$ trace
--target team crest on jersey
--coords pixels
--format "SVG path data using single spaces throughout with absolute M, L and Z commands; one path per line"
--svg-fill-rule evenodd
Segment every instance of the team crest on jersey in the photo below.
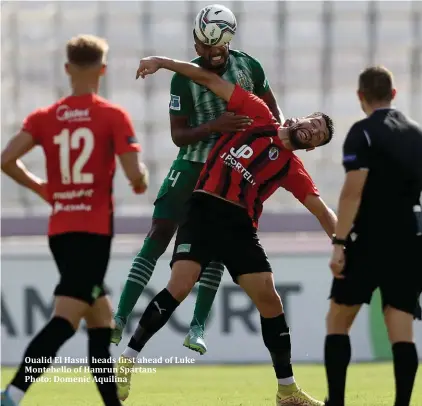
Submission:
M 269 151 L 269 159 L 273 161 L 274 160 L 276 160 L 279 156 L 279 149 L 276 147 L 271 147 Z
M 253 84 L 249 77 L 247 76 L 243 70 L 238 70 L 236 73 L 236 79 L 238 84 L 245 90 L 252 92 L 253 90 Z

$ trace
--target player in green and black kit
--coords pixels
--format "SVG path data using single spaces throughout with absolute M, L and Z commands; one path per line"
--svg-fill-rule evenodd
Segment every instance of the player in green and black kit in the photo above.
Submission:
M 151 277 L 157 261 L 165 251 L 176 231 L 179 221 L 183 217 L 185 203 L 190 196 L 209 153 L 221 133 L 235 132 L 245 128 L 250 124 L 250 118 L 226 113 L 226 102 L 216 96 L 206 88 L 196 84 L 186 77 L 175 74 L 171 82 L 170 111 L 171 134 L 173 142 L 181 149 L 160 189 L 155 204 L 151 228 L 142 248 L 134 259 L 127 281 L 121 296 L 117 312 L 115 316 L 116 328 L 113 333 L 112 342 L 116 344 L 120 342 L 124 326 L 140 295 Z M 245 53 L 229 49 L 229 45 L 213 47 L 202 44 L 195 36 L 195 50 L 199 56 L 194 62 L 221 75 L 225 79 L 242 87 L 263 99 L 279 122 L 283 123 L 284 119 L 269 85 L 262 67 L 258 61 Z M 185 346 L 202 354 L 207 351 L 204 339 L 205 324 L 214 300 L 224 269 L 221 263 L 212 262 L 203 272 L 200 279 L 199 290 L 190 330 L 184 342 Z

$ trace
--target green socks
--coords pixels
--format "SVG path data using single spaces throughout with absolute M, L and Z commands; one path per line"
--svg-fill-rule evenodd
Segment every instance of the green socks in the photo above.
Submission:
M 153 273 L 157 261 L 165 251 L 157 241 L 152 240 L 147 237 L 142 248 L 134 259 L 125 285 L 119 301 L 118 309 L 115 316 L 126 321 L 136 304 L 145 287 L 148 283 Z M 224 267 L 221 263 L 211 262 L 201 275 L 198 294 L 191 326 L 192 327 L 198 326 L 204 329 L 220 283 L 224 271 Z
M 157 241 L 152 240 L 147 237 L 144 242 L 143 246 L 134 259 L 125 285 L 122 293 L 120 299 L 117 312 L 115 316 L 125 320 L 129 316 L 136 304 L 145 287 L 148 283 L 152 275 L 158 259 L 165 251 Z
M 199 288 L 193 317 L 190 328 L 199 326 L 203 331 L 205 328 L 205 324 L 208 317 L 223 275 L 224 269 L 224 265 L 220 263 L 211 262 L 201 275 L 199 283 Z

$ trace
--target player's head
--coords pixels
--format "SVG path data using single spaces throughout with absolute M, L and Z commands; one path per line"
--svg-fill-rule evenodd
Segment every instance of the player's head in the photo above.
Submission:
M 316 112 L 308 116 L 298 119 L 291 125 L 285 129 L 288 133 L 288 139 L 293 150 L 297 150 L 302 149 L 311 150 L 317 147 L 325 145 L 331 141 L 334 133 L 334 127 L 332 119 L 324 113 Z
M 366 114 L 370 114 L 377 108 L 390 106 L 396 94 L 396 89 L 394 88 L 393 77 L 392 73 L 389 70 L 382 66 L 374 66 L 366 69 L 360 74 L 357 93 L 363 110 Z
M 106 68 L 106 59 L 109 47 L 107 43 L 104 39 L 91 35 L 80 35 L 69 40 L 66 45 L 66 49 L 67 61 L 65 65 L 66 72 L 73 77 L 99 77 L 105 74 Z
M 227 63 L 229 56 L 229 43 L 221 46 L 211 46 L 203 44 L 198 38 L 194 30 L 193 33 L 195 44 L 195 49 L 198 56 L 202 58 L 201 64 L 205 69 L 218 71 L 225 67 Z

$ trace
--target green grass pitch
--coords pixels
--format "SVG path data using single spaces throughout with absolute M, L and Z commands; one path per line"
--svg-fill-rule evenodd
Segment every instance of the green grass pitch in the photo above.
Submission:
M 155 374 L 138 374 L 133 376 L 131 395 L 123 404 L 129 406 L 147 405 L 152 406 L 254 406 L 275 405 L 276 384 L 271 366 L 184 366 L 182 367 L 158 367 Z M 393 406 L 394 388 L 392 364 L 356 364 L 351 366 L 348 373 L 347 402 L 348 406 Z M 39 383 L 33 386 L 21 406 L 100 406 L 102 403 L 93 383 Z M 298 365 L 294 368 L 297 381 L 304 389 L 317 398 L 322 400 L 326 393 L 325 373 L 323 366 Z M 422 405 L 422 372 L 418 372 L 411 405 L 418 406 Z M 10 368 L 2 368 L 2 389 L 15 371 Z M 81 375 L 74 373 L 63 373 L 59 376 L 71 377 Z M 50 378 L 55 374 L 49 374 Z

